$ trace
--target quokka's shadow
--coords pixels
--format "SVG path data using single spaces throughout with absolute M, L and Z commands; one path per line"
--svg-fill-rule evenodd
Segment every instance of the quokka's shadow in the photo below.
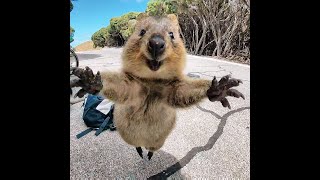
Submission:
M 210 137 L 206 145 L 202 146 L 193 147 L 184 157 L 172 165 L 167 167 L 167 168 L 160 172 L 148 178 L 149 179 L 166 179 L 164 178 L 169 177 L 171 178 L 173 174 L 177 172 L 190 162 L 198 153 L 209 150 L 213 147 L 215 143 L 222 134 L 228 118 L 233 114 L 247 109 L 250 109 L 250 107 L 245 107 L 239 108 L 235 110 L 230 111 L 222 116 L 220 116 L 214 112 L 201 107 L 201 106 L 197 105 L 198 109 L 204 112 L 210 113 L 217 118 L 220 119 L 220 123 L 219 123 L 217 131 Z
M 71 170 L 70 173 L 70 179 L 152 179 L 189 179 L 187 174 L 181 174 L 180 170 L 194 158 L 197 153 L 211 149 L 214 145 L 218 138 L 222 135 L 224 127 L 229 116 L 233 114 L 251 108 L 249 107 L 243 107 L 229 112 L 222 116 L 220 116 L 212 111 L 205 109 L 200 106 L 196 106 L 200 110 L 211 114 L 221 120 L 216 131 L 204 146 L 193 147 L 183 158 L 179 160 L 172 155 L 160 149 L 161 150 L 155 152 L 150 162 L 147 157 L 147 150 L 143 149 L 144 160 L 139 156 L 134 147 L 128 145 L 123 142 L 120 143 L 114 139 L 107 139 L 87 136 L 83 141 L 76 144 L 72 151 L 70 165 Z
M 124 179 L 128 180 L 149 179 L 153 180 L 164 179 L 186 179 L 186 176 L 181 174 L 179 170 L 169 175 L 163 172 L 169 167 L 177 163 L 179 160 L 169 153 L 161 150 L 155 152 L 150 162 L 147 157 L 147 151 L 143 147 L 143 152 L 144 160 L 139 156 L 134 147 L 125 145 L 121 145 L 117 147 L 112 147 L 112 150 L 109 150 L 98 145 L 100 147 L 94 146 L 90 147 L 90 150 L 79 149 L 77 150 L 84 151 L 90 151 L 88 152 L 79 152 L 78 157 L 73 157 L 70 165 L 71 169 L 70 174 L 70 179 Z

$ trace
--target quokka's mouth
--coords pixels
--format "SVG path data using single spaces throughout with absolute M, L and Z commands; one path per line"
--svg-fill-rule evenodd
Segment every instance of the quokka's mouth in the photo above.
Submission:
M 157 71 L 163 63 L 163 61 L 151 60 L 148 59 L 147 62 L 148 67 L 153 71 Z

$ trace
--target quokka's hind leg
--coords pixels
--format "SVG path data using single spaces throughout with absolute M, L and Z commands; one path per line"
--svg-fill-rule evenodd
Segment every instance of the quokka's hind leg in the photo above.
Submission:
M 149 151 L 147 155 L 149 160 L 151 160 L 152 155 L 153 157 L 153 152 L 151 151 Z
M 164 142 L 165 139 L 164 139 L 160 141 L 157 141 L 157 143 L 155 143 L 151 146 L 153 147 L 146 147 L 147 151 L 148 149 L 148 153 L 147 155 L 149 160 L 151 160 L 152 156 L 153 156 L 154 152 L 158 150 L 163 146 Z
M 140 157 L 143 158 L 142 152 L 143 152 L 141 147 L 136 147 L 136 149 Z
M 149 150 L 147 155 L 149 160 L 151 160 L 152 157 L 154 152 L 160 148 L 151 147 L 149 147 L 145 149 Z

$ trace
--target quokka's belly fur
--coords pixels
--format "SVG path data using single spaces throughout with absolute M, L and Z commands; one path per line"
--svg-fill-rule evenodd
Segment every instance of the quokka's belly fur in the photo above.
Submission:
M 129 144 L 138 147 L 151 147 L 162 146 L 165 140 L 175 126 L 176 116 L 175 110 L 164 105 L 159 104 L 155 106 L 149 105 L 147 109 L 143 108 L 138 108 L 133 105 L 115 104 L 114 118 L 117 129 L 122 138 Z

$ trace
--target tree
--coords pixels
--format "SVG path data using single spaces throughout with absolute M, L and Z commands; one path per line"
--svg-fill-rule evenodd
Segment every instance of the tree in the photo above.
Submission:
M 108 29 L 106 28 L 101 28 L 100 30 L 96 32 L 92 35 L 91 40 L 92 40 L 94 44 L 94 48 L 97 47 L 102 47 L 106 46 L 107 43 L 106 42 L 107 37 L 109 36 L 108 31 Z
M 150 0 L 147 5 L 146 13 L 153 16 L 160 16 L 173 13 L 178 16 L 181 37 L 183 38 L 188 53 L 199 55 L 216 56 L 249 63 L 250 61 L 250 0 Z M 110 20 L 110 25 L 104 30 L 96 32 L 92 37 L 92 38 L 97 46 L 122 46 L 132 33 L 136 22 L 135 18 L 140 13 L 129 13 L 119 17 L 115 17 Z
M 75 30 L 70 26 L 70 43 L 74 41 L 73 37 L 74 35 Z
M 72 4 L 71 0 L 70 1 L 70 13 L 73 9 L 73 2 Z
M 74 6 L 73 5 L 72 1 L 78 1 L 76 0 L 70 0 L 70 13 L 72 11 Z
M 165 14 L 169 14 L 176 13 L 177 11 L 177 1 L 175 0 L 150 0 L 147 4 L 147 6 L 146 13 L 152 16 L 160 16 Z
M 123 46 L 124 44 L 132 33 L 133 33 L 136 20 L 135 20 L 140 13 L 138 12 L 130 12 L 128 13 L 123 15 L 119 17 L 115 17 L 110 20 L 110 24 L 105 28 L 102 28 L 98 31 L 93 34 L 91 38 L 94 43 L 94 47 L 100 46 L 98 47 L 111 46 Z
M 250 56 L 250 0 L 177 0 L 178 8 L 179 23 L 182 30 L 183 37 L 189 37 L 184 39 L 188 52 L 197 55 L 208 55 L 239 60 L 243 62 L 249 62 Z
M 73 36 L 75 31 L 70 25 L 70 43 L 74 41 Z M 74 0 L 70 0 L 70 12 L 73 10 L 73 3 L 71 1 L 76 1 Z

